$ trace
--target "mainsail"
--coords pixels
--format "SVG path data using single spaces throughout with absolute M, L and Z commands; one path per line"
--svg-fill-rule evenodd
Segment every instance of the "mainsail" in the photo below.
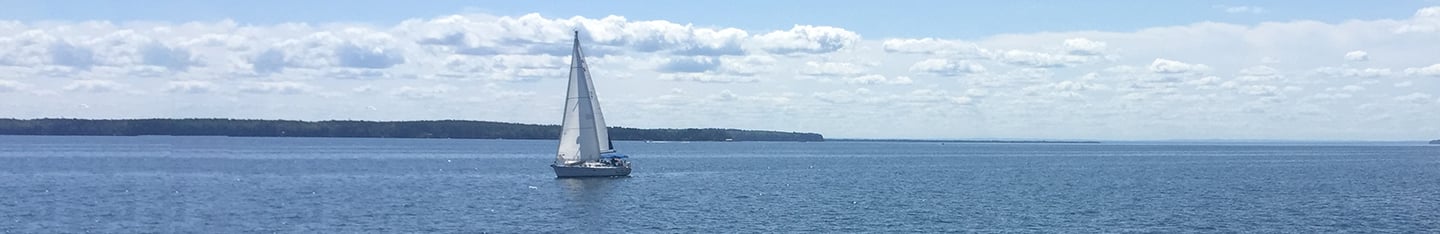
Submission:
M 556 161 L 556 165 L 563 165 L 589 161 L 596 161 L 600 159 L 601 153 L 613 151 L 608 137 L 608 133 L 594 89 L 593 83 L 580 47 L 578 30 L 575 35 L 568 89 L 559 147 Z

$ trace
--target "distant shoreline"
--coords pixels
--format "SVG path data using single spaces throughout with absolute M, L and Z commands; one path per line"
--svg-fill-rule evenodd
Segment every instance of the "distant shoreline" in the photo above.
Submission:
M 561 128 L 557 125 L 546 125 L 464 120 L 372 121 L 338 120 L 314 121 L 237 119 L 72 119 L 12 119 L 0 118 L 0 135 L 74 136 L 206 136 L 255 137 L 328 137 L 351 138 L 427 138 L 470 139 L 526 139 L 549 140 L 559 139 Z M 610 140 L 664 141 L 825 141 L 824 137 L 817 133 L 708 128 L 666 129 L 643 129 L 619 127 L 608 127 Z
M 1002 143 L 1009 144 L 1020 143 L 1024 144 L 1035 143 L 1074 144 L 1099 144 L 1099 141 L 1086 141 L 1064 140 L 942 140 L 920 139 L 826 139 L 826 141 L 837 142 L 907 142 L 930 143 Z

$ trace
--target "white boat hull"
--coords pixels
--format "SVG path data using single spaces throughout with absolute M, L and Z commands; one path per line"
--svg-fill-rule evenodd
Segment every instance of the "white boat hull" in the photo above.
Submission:
M 551 165 L 555 172 L 557 177 L 602 177 L 627 176 L 631 173 L 631 168 L 627 167 L 597 167 L 575 166 L 565 166 Z

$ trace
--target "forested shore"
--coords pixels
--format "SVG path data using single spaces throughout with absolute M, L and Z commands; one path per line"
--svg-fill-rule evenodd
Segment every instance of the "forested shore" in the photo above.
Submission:
M 46 118 L 48 119 L 0 119 L 0 135 L 82 135 L 127 136 L 154 135 L 189 136 L 282 137 L 357 137 L 380 138 L 450 138 L 473 139 L 558 139 L 560 131 L 559 125 L 546 125 L 460 120 L 394 121 L 366 121 L 344 120 L 318 121 L 227 119 L 123 119 L 107 120 Z M 619 127 L 609 127 L 611 140 L 695 141 L 824 141 L 823 135 L 812 133 L 707 128 L 673 129 L 642 129 Z

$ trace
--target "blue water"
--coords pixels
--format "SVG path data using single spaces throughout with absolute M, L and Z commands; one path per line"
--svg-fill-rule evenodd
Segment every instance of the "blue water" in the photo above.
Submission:
M 505 233 L 566 232 L 1093 232 L 1440 232 L 1440 147 L 1418 144 L 1230 144 L 1220 145 L 1147 143 L 1119 144 L 1027 144 L 678 142 L 674 143 L 615 142 L 636 164 L 634 177 L 607 179 L 555 179 L 548 166 L 556 144 L 552 141 L 500 140 L 276 138 L 178 137 L 64 137 L 0 136 L 0 231 L 19 233 L 89 232 L 111 233 L 156 232 L 496 232 Z

